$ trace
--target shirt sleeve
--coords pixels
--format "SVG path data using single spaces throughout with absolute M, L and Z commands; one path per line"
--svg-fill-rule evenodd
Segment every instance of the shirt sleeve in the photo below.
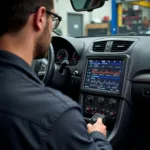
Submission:
M 54 125 L 51 132 L 50 131 L 49 140 L 49 148 L 55 150 L 112 150 L 112 148 L 111 146 L 103 134 L 97 131 L 90 134 L 88 134 L 86 124 L 79 110 L 75 109 L 72 109 L 64 113 Z

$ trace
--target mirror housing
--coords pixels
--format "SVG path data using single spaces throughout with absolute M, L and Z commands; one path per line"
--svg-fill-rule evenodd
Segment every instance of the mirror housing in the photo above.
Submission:
M 93 11 L 93 9 L 96 9 L 101 7 L 105 4 L 105 0 L 70 0 L 71 2 L 71 4 L 74 10 L 78 12 L 85 11 Z

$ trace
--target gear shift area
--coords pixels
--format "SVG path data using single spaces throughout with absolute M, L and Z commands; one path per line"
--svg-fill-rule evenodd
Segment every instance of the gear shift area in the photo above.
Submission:
M 101 118 L 104 125 L 106 125 L 106 123 L 107 119 L 106 119 L 105 115 L 104 115 L 100 113 L 96 113 L 91 117 L 93 118 L 88 118 L 84 117 L 84 120 L 89 123 L 93 124 L 96 123 L 97 119 L 100 118 Z

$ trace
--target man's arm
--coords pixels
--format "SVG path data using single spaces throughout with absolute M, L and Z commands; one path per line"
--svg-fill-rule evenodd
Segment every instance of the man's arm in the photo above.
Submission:
M 57 121 L 53 126 L 51 133 L 50 131 L 49 140 L 49 145 L 51 149 L 58 150 L 112 150 L 112 148 L 110 144 L 108 142 L 103 134 L 97 131 L 93 132 L 89 135 L 87 131 L 87 127 L 85 122 L 80 112 L 76 109 L 72 109 L 64 113 Z

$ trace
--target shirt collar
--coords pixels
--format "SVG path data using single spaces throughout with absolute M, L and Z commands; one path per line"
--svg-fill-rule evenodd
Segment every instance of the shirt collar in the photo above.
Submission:
M 2 50 L 0 50 L 0 64 L 3 63 L 3 64 L 7 64 L 14 67 L 19 69 L 23 71 L 24 73 L 28 74 L 33 77 L 37 82 L 38 80 L 38 82 L 43 84 L 36 74 L 35 73 L 33 69 L 22 59 L 16 55 L 13 54 L 9 52 Z

